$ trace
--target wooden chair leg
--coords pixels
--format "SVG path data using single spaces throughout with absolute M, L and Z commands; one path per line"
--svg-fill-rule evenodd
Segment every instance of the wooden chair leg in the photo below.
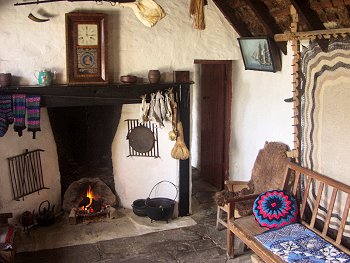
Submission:
M 223 207 L 217 206 L 217 216 L 216 225 L 216 229 L 220 231 L 225 229 L 227 226 L 227 221 L 223 219 L 223 215 L 224 213 L 227 214 L 226 210 Z
M 228 227 L 227 230 L 227 257 L 230 258 L 234 258 L 234 235 L 229 229 Z
M 221 210 L 219 206 L 217 206 L 217 216 L 216 225 L 216 229 L 219 230 L 220 221 L 219 223 L 219 221 L 221 217 Z

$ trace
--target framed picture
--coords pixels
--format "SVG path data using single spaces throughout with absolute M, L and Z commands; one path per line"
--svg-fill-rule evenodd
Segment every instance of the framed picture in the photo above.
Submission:
M 69 84 L 104 84 L 108 83 L 107 43 L 107 15 L 99 13 L 73 13 L 66 13 L 66 55 L 67 79 Z
M 246 70 L 251 70 L 266 71 L 275 72 L 281 70 L 281 61 L 280 52 L 274 41 L 267 37 L 245 37 L 243 38 L 238 38 L 239 43 L 244 63 Z

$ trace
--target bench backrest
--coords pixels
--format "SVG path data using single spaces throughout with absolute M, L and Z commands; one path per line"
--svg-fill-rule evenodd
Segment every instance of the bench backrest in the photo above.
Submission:
M 350 205 L 350 186 L 337 181 L 331 178 L 322 175 L 293 163 L 288 163 L 283 184 L 283 190 L 290 190 L 294 196 L 299 197 L 300 210 L 300 216 L 302 224 L 345 252 L 350 254 L 350 251 L 342 245 L 342 240 L 344 237 L 344 232 L 345 226 L 348 216 Z M 311 219 L 306 220 L 305 216 L 305 212 L 307 205 L 307 201 L 311 193 L 311 185 L 316 186 L 316 197 L 312 204 L 311 213 Z M 338 229 L 332 236 L 330 226 L 332 214 L 339 213 L 340 210 L 340 222 L 338 225 Z M 326 203 L 326 211 L 321 211 L 320 206 L 321 197 L 326 188 L 331 193 L 331 197 Z M 337 203 L 338 209 L 336 212 L 334 211 L 336 198 L 345 195 L 345 202 L 339 207 Z M 322 218 L 323 224 L 322 230 L 317 229 L 315 225 L 317 218 Z M 303 182 L 304 187 L 301 189 L 301 182 Z

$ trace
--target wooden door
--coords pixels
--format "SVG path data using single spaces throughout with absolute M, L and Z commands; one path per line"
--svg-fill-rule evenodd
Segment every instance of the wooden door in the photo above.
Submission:
M 201 108 L 201 175 L 203 179 L 217 188 L 222 189 L 224 185 L 224 180 L 228 178 L 228 172 L 230 127 L 231 97 L 232 99 L 231 82 L 232 66 L 231 61 L 205 61 L 205 63 L 202 62 L 200 68 Z

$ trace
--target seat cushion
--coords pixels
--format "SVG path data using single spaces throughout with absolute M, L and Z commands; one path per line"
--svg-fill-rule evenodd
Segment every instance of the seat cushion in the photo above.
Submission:
M 298 223 L 294 223 L 280 228 L 270 230 L 255 236 L 255 238 L 267 248 L 286 262 L 350 262 L 350 256 L 340 250 L 304 226 Z
M 262 193 L 258 196 L 254 202 L 253 209 L 253 213 L 257 222 L 261 226 L 269 228 L 275 228 L 284 226 L 291 223 L 296 223 L 298 216 L 298 208 L 297 203 L 294 197 L 280 190 L 273 190 Z

